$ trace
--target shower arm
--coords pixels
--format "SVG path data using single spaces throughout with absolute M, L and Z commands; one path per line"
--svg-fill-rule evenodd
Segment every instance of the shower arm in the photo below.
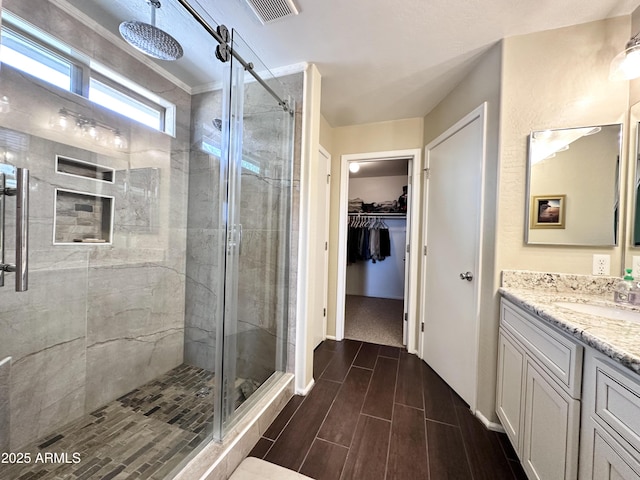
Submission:
M 156 25 L 156 10 L 160 8 L 161 7 L 161 3 L 157 0 L 147 0 L 147 2 L 150 6 L 151 13 L 150 18 L 151 23 L 150 23 L 154 28 Z
M 187 0 L 177 0 L 191 15 L 222 47 L 227 49 L 236 60 L 240 62 L 244 69 L 250 73 L 258 83 L 259 83 L 275 98 L 282 109 L 293 117 L 294 112 L 291 110 L 287 101 L 280 98 L 278 94 L 255 72 L 253 64 L 244 60 L 233 48 L 228 45 L 228 38 L 224 38 L 217 30 L 210 26 L 206 20 L 189 4 Z M 220 30 L 228 33 L 228 30 L 222 24 L 219 28 Z

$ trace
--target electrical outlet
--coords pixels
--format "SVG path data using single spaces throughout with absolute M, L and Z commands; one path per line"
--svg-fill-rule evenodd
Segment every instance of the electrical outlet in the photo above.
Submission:
M 599 276 L 606 276 L 610 275 L 610 255 L 598 254 L 593 256 L 593 269 L 592 274 Z
M 632 273 L 632 277 L 640 279 L 640 256 L 633 256 L 632 259 L 632 269 L 633 269 Z

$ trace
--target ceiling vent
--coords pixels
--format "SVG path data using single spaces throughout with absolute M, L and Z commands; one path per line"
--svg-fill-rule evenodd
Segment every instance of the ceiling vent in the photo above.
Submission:
M 292 0 L 246 0 L 251 8 L 263 25 L 266 24 L 271 23 L 282 18 L 298 14 L 298 11 Z

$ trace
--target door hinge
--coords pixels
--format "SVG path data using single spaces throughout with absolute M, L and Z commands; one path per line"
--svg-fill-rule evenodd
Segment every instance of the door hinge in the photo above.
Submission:
M 407 322 L 408 320 L 408 313 L 404 313 L 404 321 Z
M 410 244 L 407 244 L 406 247 L 406 253 L 410 253 Z
M 408 179 L 407 181 L 408 185 L 412 185 L 412 175 L 408 175 Z
M 425 175 L 425 177 L 427 180 L 430 179 L 430 168 L 426 168 L 424 169 Z
M 323 317 L 326 317 L 326 308 L 323 308 Z
M 425 255 L 426 257 L 427 253 L 427 247 L 425 244 L 423 247 L 423 255 Z
M 421 332 L 424 332 L 424 322 L 422 322 L 421 325 Z
M 326 252 L 328 249 L 328 242 L 325 242 L 325 245 L 324 248 Z
M 329 174 L 327 174 L 326 177 L 327 184 L 330 184 L 330 179 L 331 175 Z

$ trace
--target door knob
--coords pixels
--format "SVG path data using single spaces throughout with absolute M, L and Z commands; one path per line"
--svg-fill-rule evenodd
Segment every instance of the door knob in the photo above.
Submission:
M 460 279 L 463 280 L 472 281 L 473 277 L 473 274 L 470 272 L 468 271 L 464 273 L 460 273 Z

